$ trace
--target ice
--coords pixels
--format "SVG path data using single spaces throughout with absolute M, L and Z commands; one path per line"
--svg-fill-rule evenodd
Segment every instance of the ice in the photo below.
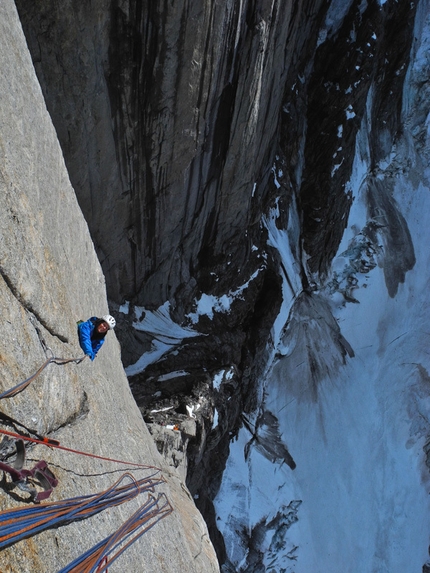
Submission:
M 137 330 L 145 332 L 153 336 L 152 347 L 150 351 L 143 354 L 137 362 L 127 367 L 125 370 L 128 376 L 133 376 L 143 372 L 148 365 L 153 363 L 160 359 L 164 354 L 170 351 L 176 346 L 181 343 L 184 338 L 199 336 L 198 332 L 188 327 L 184 327 L 174 322 L 170 315 L 170 303 L 166 302 L 155 311 L 149 311 L 143 308 L 135 307 L 136 319 L 132 326 Z M 139 319 L 143 314 L 145 315 L 143 319 Z
M 428 534 L 430 530 L 430 506 L 423 448 L 425 436 L 429 433 L 430 327 L 430 307 L 428 301 L 430 256 L 427 246 L 430 241 L 430 230 L 419 213 L 430 212 L 430 191 L 422 186 L 408 193 L 405 181 L 398 181 L 406 201 L 401 208 L 408 220 L 416 249 L 417 263 L 393 300 L 388 296 L 382 269 L 376 267 L 370 274 L 367 288 L 357 289 L 358 305 L 336 305 L 336 315 L 343 334 L 355 351 L 355 356 L 338 373 L 322 381 L 316 402 L 308 398 L 308 389 L 304 385 L 301 395 L 292 398 L 289 379 L 282 376 L 282 372 L 291 372 L 292 366 L 272 372 L 265 384 L 265 407 L 278 417 L 281 433 L 297 465 L 294 471 L 266 460 L 256 448 L 251 448 L 248 460 L 244 457 L 245 448 L 252 436 L 245 427 L 233 443 L 222 484 L 215 503 L 219 527 L 225 537 L 227 553 L 239 572 L 246 571 L 248 549 L 235 533 L 242 528 L 249 533 L 263 518 L 270 519 L 279 507 L 286 506 L 293 500 L 302 500 L 297 522 L 291 525 L 287 536 L 289 552 L 296 546 L 293 563 L 286 555 L 276 566 L 295 573 L 308 573 L 312 571 L 336 573 L 401 573 L 421 570 L 428 557 Z M 351 224 L 359 226 L 363 216 L 363 204 L 357 200 L 357 212 L 352 211 Z M 291 360 L 287 350 L 279 362 Z M 284 322 L 288 315 L 288 306 L 284 306 Z M 264 539 L 269 548 L 270 530 Z
M 304 365 L 294 361 L 301 343 L 296 329 L 286 334 L 284 327 L 301 292 L 293 219 L 287 230 L 278 228 L 276 209 L 264 222 L 268 232 L 269 244 L 279 252 L 283 285 L 283 304 L 272 333 L 275 347 L 271 364 L 262 383 L 264 390 L 261 407 L 278 419 L 280 437 L 296 463 L 295 469 L 267 458 L 262 450 L 253 445 L 255 417 L 242 427 L 231 446 L 227 465 L 215 503 L 218 526 L 225 539 L 228 558 L 237 572 L 254 572 L 249 563 L 254 543 L 265 553 L 265 570 L 301 573 L 391 573 L 420 572 L 428 557 L 430 524 L 429 473 L 423 448 L 430 433 L 430 277 L 430 226 L 427 221 L 430 210 L 430 190 L 424 181 L 411 183 L 407 170 L 396 175 L 394 197 L 408 224 L 415 250 L 416 263 L 392 298 L 388 295 L 383 269 L 377 266 L 361 277 L 354 292 L 358 304 L 346 304 L 339 293 L 322 292 L 318 295 L 330 305 L 343 336 L 356 354 L 345 358 L 345 363 L 321 376 L 315 390 L 314 381 L 304 376 Z M 357 141 L 352 177 L 348 186 L 354 198 L 346 230 L 332 269 L 340 272 L 349 262 L 347 253 L 352 241 L 359 236 L 368 219 L 364 186 L 369 169 L 369 117 L 365 117 Z M 279 508 L 297 507 L 298 521 L 290 523 L 278 553 L 272 551 L 282 530 L 270 527 Z M 427 67 L 428 53 L 421 47 L 415 69 Z M 326 346 L 326 360 L 336 362 L 336 346 Z M 389 155 L 380 168 L 389 168 L 396 157 Z M 411 106 L 410 94 L 405 95 L 405 105 Z M 368 111 L 374 95 L 369 92 Z M 428 46 L 427 36 L 420 46 Z

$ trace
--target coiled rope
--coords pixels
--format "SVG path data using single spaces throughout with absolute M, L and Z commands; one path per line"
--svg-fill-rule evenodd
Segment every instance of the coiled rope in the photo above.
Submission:
M 43 445 L 69 452 L 98 459 L 142 468 L 156 470 L 153 474 L 137 481 L 131 474 L 126 473 L 110 488 L 99 494 L 83 496 L 19 509 L 10 509 L 0 513 L 0 549 L 7 547 L 21 540 L 44 530 L 87 518 L 107 508 L 119 505 L 133 498 L 144 491 L 154 492 L 155 486 L 166 482 L 157 467 L 106 457 L 62 446 L 57 440 L 35 434 L 36 438 L 0 428 L 0 433 L 16 439 Z M 114 561 L 133 543 L 160 520 L 174 511 L 165 494 L 159 494 L 157 498 L 148 495 L 148 500 L 113 534 L 106 538 L 58 573 L 100 573 L 108 571 L 108 567 Z M 0 394 L 0 399 L 16 396 L 38 377 L 43 370 L 51 363 L 62 365 L 73 362 L 78 364 L 84 360 L 86 356 L 67 359 L 50 356 L 34 374 L 12 388 Z M 20 426 L 31 433 L 33 432 L 15 420 L 6 415 L 2 415 L 3 421 L 10 424 Z M 126 485 L 120 485 L 127 478 L 132 482 Z
M 23 539 L 34 535 L 48 529 L 91 517 L 105 509 L 120 505 L 134 498 L 139 494 L 145 492 L 154 492 L 155 486 L 165 483 L 163 477 L 156 472 L 150 476 L 137 480 L 129 473 L 126 473 L 109 488 L 101 493 L 75 497 L 60 501 L 43 503 L 36 505 L 10 509 L 0 512 L 0 549 L 7 547 Z M 127 480 L 131 482 L 122 486 L 121 483 Z
M 113 562 L 138 539 L 162 519 L 172 513 L 173 509 L 165 494 L 159 494 L 157 498 L 148 495 L 148 500 L 114 533 L 103 540 L 62 569 L 57 573 L 99 573 L 106 572 Z
M 15 396 L 26 388 L 32 382 L 37 378 L 40 374 L 49 364 L 54 363 L 58 365 L 63 365 L 69 363 L 74 363 L 78 364 L 82 362 L 86 357 L 86 355 L 78 358 L 60 358 L 52 356 L 45 361 L 37 371 L 28 378 L 15 386 L 11 389 L 7 390 L 0 394 L 0 399 L 7 398 Z

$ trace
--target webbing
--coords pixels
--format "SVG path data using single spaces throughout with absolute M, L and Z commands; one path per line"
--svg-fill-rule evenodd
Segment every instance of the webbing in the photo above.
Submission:
M 40 374 L 49 364 L 54 363 L 58 365 L 62 365 L 73 362 L 77 364 L 81 362 L 85 359 L 86 355 L 78 358 L 65 358 L 51 357 L 46 360 L 37 371 L 28 378 L 15 386 L 11 389 L 7 390 L 0 394 L 0 399 L 12 397 L 16 395 L 22 391 L 33 381 L 37 378 Z

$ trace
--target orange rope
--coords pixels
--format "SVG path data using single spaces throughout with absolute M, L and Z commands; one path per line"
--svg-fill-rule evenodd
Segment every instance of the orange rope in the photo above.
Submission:
M 61 446 L 59 441 L 45 437 L 42 439 L 33 438 L 3 429 L 0 429 L 0 433 L 17 439 L 21 439 L 29 442 L 56 448 L 65 451 L 106 461 L 148 469 L 153 469 L 161 471 L 161 468 L 154 466 L 110 458 L 66 447 L 67 446 Z

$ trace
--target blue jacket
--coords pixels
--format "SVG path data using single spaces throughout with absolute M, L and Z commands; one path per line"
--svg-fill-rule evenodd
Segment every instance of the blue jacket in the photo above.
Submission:
M 104 342 L 104 338 L 98 339 L 92 339 L 92 335 L 95 328 L 94 324 L 98 317 L 92 317 L 84 322 L 78 323 L 78 329 L 79 343 L 85 354 L 89 356 L 92 361 L 93 361 L 97 353 L 100 349 Z

